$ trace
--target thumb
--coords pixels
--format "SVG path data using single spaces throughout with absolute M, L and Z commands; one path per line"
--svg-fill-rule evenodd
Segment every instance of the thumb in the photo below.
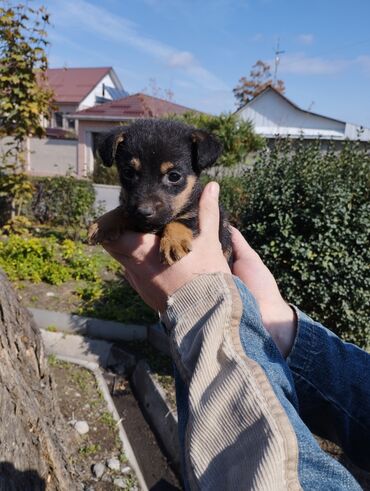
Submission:
M 231 237 L 233 252 L 234 261 L 241 260 L 247 260 L 252 259 L 256 260 L 259 256 L 255 250 L 250 246 L 239 230 L 234 227 L 231 227 Z
M 199 223 L 200 233 L 209 236 L 216 235 L 218 238 L 219 226 L 219 219 L 220 215 L 218 202 L 219 192 L 219 187 L 218 183 L 214 182 L 209 182 L 205 187 L 201 196 L 199 203 Z

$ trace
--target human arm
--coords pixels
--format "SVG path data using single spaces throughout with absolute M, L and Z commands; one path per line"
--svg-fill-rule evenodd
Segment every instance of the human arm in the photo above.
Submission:
M 289 306 L 282 298 L 272 274 L 238 231 L 234 228 L 232 237 L 236 259 L 233 270 L 250 289 L 257 301 L 261 312 L 263 323 L 286 360 L 288 366 L 292 372 L 302 419 L 315 434 L 331 440 L 340 445 L 351 460 L 360 467 L 370 471 L 370 355 L 352 344 L 343 341 L 319 323 L 314 321 L 297 308 Z

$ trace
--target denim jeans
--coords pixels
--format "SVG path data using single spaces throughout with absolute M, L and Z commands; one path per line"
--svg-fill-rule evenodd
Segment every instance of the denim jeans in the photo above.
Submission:
M 330 438 L 341 446 L 353 462 L 368 470 L 370 466 L 370 356 L 355 346 L 344 342 L 320 324 L 315 322 L 297 309 L 298 327 L 296 338 L 289 357 L 284 360 L 269 334 L 263 326 L 256 301 L 244 284 L 235 277 L 235 282 L 243 304 L 243 312 L 239 330 L 241 343 L 246 355 L 262 367 L 293 428 L 297 438 L 299 455 L 298 466 L 298 477 L 302 489 L 316 491 L 360 490 L 361 488 L 351 474 L 339 463 L 321 449 L 311 431 L 322 437 Z M 185 434 L 188 416 L 188 389 L 175 367 L 176 390 L 179 424 L 180 447 L 184 449 Z M 185 489 L 190 489 L 186 476 L 185 460 L 183 458 L 184 480 Z M 246 489 L 241 482 L 241 489 Z

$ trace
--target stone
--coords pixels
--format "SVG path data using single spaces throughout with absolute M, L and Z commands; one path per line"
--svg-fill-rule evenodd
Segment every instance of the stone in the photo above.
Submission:
M 131 473 L 131 468 L 129 466 L 125 465 L 126 466 L 122 466 L 121 471 L 122 474 L 127 474 Z
M 118 459 L 116 458 L 111 458 L 107 460 L 107 467 L 112 470 L 115 471 L 119 471 L 120 469 L 120 463 Z
M 105 471 L 105 466 L 104 464 L 99 462 L 93 465 L 92 470 L 93 475 L 99 479 L 102 477 Z
M 74 427 L 77 432 L 82 435 L 88 433 L 89 431 L 89 427 L 87 422 L 85 421 L 77 421 L 74 423 Z
M 114 478 L 113 484 L 117 487 L 123 489 L 126 487 L 126 483 L 125 479 L 120 478 L 116 478 L 115 480 Z

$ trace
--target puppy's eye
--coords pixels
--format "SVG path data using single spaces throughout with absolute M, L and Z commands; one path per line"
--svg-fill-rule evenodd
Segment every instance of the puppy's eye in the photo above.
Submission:
M 178 182 L 183 177 L 178 172 L 172 171 L 167 174 L 167 178 L 169 182 L 174 183 Z
M 135 179 L 134 178 L 136 174 L 135 170 L 130 167 L 127 167 L 122 170 L 122 177 L 129 180 Z

